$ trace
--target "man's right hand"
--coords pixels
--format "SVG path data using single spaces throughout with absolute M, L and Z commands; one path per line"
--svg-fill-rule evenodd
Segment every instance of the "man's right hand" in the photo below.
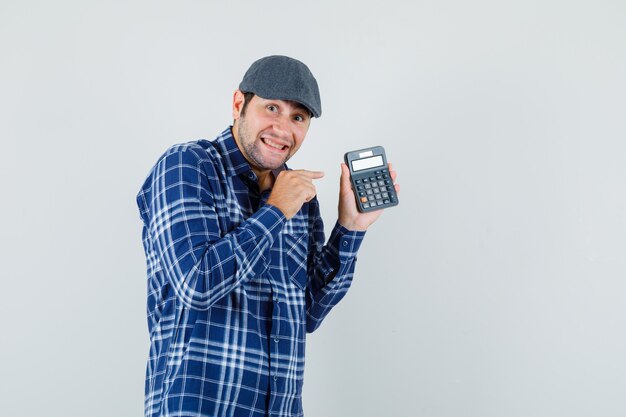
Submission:
M 296 170 L 283 170 L 278 176 L 275 181 L 267 203 L 277 207 L 284 214 L 287 219 L 291 219 L 300 209 L 304 203 L 309 201 L 315 197 L 316 193 L 316 189 L 313 180 L 322 178 L 325 174 L 320 171 Z

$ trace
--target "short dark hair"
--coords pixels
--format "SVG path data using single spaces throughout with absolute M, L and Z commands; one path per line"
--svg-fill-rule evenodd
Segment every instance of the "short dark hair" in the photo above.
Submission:
M 241 111 L 240 116 L 245 116 L 245 114 L 247 107 L 249 103 L 255 95 L 254 93 L 250 92 L 244 92 L 244 103 Z

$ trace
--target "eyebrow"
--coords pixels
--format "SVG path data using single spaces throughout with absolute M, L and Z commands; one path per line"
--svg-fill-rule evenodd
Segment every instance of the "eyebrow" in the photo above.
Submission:
M 309 118 L 313 118 L 313 115 L 311 111 L 305 106 L 298 102 L 293 100 L 273 99 L 263 99 L 272 102 L 272 101 L 277 102 L 281 102 L 279 101 L 285 102 L 289 104 L 295 108 L 296 110 L 304 113 L 308 115 Z
M 298 110 L 304 112 L 311 117 L 312 117 L 312 114 L 310 110 L 305 106 L 298 102 L 290 100 L 283 100 L 286 101 L 296 108 Z

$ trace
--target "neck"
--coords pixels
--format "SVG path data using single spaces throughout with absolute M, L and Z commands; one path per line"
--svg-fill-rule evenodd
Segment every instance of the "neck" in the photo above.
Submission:
M 274 182 L 274 176 L 271 170 L 259 170 L 255 168 L 252 168 L 253 172 L 257 175 L 258 180 L 258 184 L 260 192 L 262 192 L 272 187 Z

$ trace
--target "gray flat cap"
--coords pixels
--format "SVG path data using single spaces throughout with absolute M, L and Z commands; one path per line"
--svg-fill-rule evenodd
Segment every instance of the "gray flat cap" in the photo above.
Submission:
M 274 55 L 262 58 L 254 62 L 246 72 L 239 86 L 239 90 L 243 92 L 250 92 L 266 99 L 289 100 L 297 102 L 304 106 L 316 117 L 320 117 L 322 112 L 320 95 L 317 82 L 308 67 L 303 63 L 295 59 L 285 56 Z

